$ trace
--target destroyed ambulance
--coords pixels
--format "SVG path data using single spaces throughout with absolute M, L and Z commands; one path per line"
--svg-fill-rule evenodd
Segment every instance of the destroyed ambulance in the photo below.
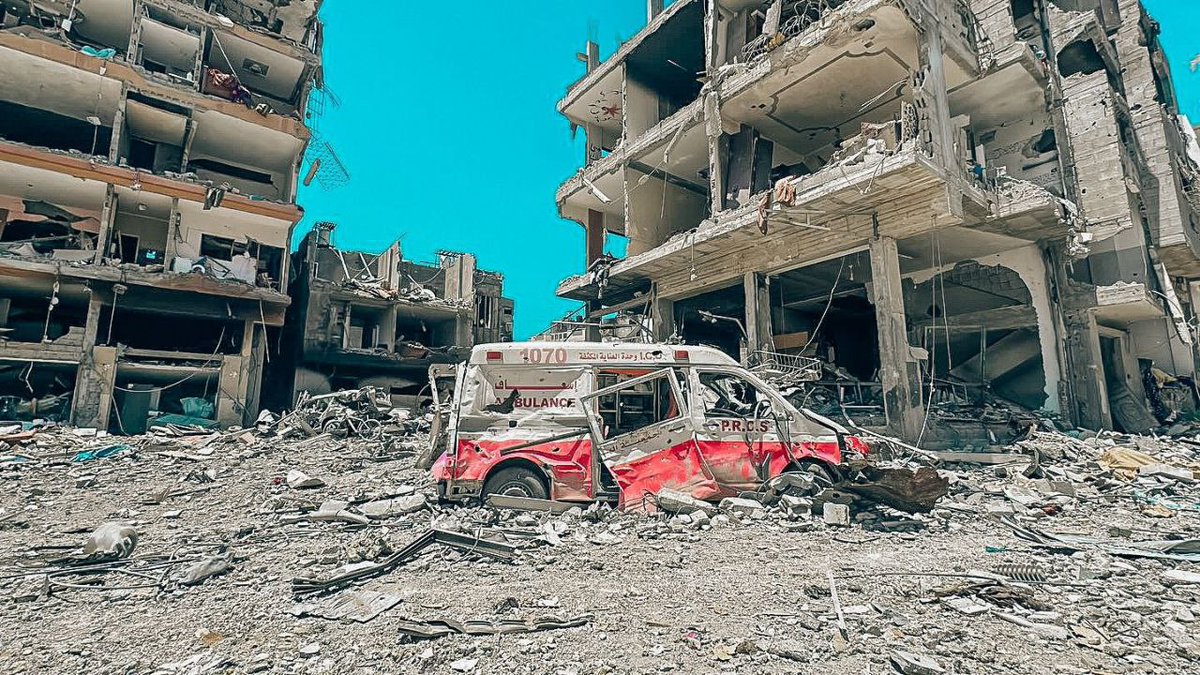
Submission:
M 844 457 L 866 455 L 867 445 L 834 422 L 791 405 L 779 392 L 722 352 L 708 347 L 642 344 L 516 343 L 475 346 L 468 361 L 458 368 L 445 431 L 445 451 L 432 467 L 442 501 L 470 501 L 494 495 L 572 502 L 610 501 L 625 509 L 653 509 L 654 496 L 664 489 L 680 491 L 702 500 L 714 500 L 761 488 L 763 483 L 786 472 L 805 472 L 832 479 Z

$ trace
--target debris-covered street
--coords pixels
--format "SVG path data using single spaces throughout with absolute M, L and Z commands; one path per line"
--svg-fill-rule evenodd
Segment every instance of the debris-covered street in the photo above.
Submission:
M 611 673 L 693 672 L 934 673 L 1184 673 L 1200 669 L 1200 492 L 1196 488 L 1199 439 L 1038 431 L 1003 453 L 975 454 L 970 465 L 880 442 L 877 451 L 917 465 L 936 465 L 951 487 L 931 513 L 912 515 L 819 486 L 691 513 L 619 513 L 602 506 L 555 514 L 438 505 L 428 472 L 413 468 L 429 422 L 376 403 L 368 390 L 308 401 L 298 412 L 242 431 L 200 434 L 159 427 L 143 437 L 117 438 L 66 428 L 6 430 L 2 456 L 0 654 L 6 673 Z M 410 558 L 404 548 L 432 530 L 439 532 Z M 355 569 L 361 577 L 348 583 L 323 583 Z

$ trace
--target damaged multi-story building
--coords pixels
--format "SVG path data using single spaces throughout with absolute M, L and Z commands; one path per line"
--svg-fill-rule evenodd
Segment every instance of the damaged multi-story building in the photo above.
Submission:
M 1151 388 L 1181 383 L 1175 408 L 1194 404 L 1195 353 L 1192 326 L 1200 296 L 1200 231 L 1195 209 L 1199 148 L 1177 104 L 1157 25 L 1138 0 L 677 0 L 648 0 L 648 25 L 601 63 L 594 43 L 581 56 L 588 69 L 557 107 L 586 137 L 585 166 L 557 191 L 560 213 L 585 228 L 587 273 L 561 282 L 558 295 L 586 302 L 591 321 L 622 312 L 641 315 L 654 339 L 714 344 L 750 360 L 765 352 L 819 359 L 824 385 L 849 417 L 878 404 L 884 423 L 898 436 L 929 439 L 929 409 L 940 402 L 997 400 L 1055 414 L 1084 427 L 1141 431 L 1170 419 L 1170 407 Z M 607 238 L 625 238 L 628 251 L 619 259 L 605 254 Z
M 0 3 L 0 332 L 0 419 L 43 418 L 132 433 L 145 429 L 149 420 L 181 419 L 195 423 L 244 424 L 258 413 L 265 351 L 283 322 L 288 303 L 290 237 L 303 212 L 295 205 L 302 157 L 310 138 L 305 116 L 307 98 L 320 79 L 321 31 L 318 0 L 37 0 L 5 0 Z
M 430 366 L 462 362 L 475 344 L 513 340 L 514 302 L 503 295 L 503 276 L 479 269 L 474 254 L 440 251 L 435 265 L 404 259 L 399 241 L 378 254 L 341 250 L 333 244 L 333 223 L 321 222 L 308 232 L 294 255 L 291 288 L 292 303 L 284 333 L 282 358 L 271 366 L 273 406 L 289 409 L 303 391 L 313 395 L 372 386 L 390 393 L 395 405 L 417 407 L 430 402 Z

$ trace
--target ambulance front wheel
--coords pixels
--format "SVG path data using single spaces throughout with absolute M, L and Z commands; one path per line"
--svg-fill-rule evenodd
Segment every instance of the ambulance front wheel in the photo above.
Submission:
M 483 489 L 483 497 L 493 494 L 541 499 L 548 499 L 548 490 L 541 477 L 535 471 L 522 467 L 510 467 L 498 471 L 487 480 Z

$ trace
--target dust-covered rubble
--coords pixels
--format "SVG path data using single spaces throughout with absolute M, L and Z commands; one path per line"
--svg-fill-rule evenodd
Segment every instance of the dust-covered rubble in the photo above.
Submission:
M 657 673 L 661 672 L 1174 673 L 1200 671 L 1200 499 L 1196 472 L 1200 439 L 1032 432 L 1015 446 L 986 453 L 915 453 L 880 442 L 874 449 L 878 466 L 923 469 L 943 494 L 928 509 L 900 508 L 922 495 L 883 495 L 863 477 L 837 484 L 805 474 L 714 504 L 664 492 L 650 513 L 620 512 L 599 504 L 539 510 L 440 505 L 428 473 L 413 467 L 430 420 L 390 410 L 370 393 L 322 398 L 278 419 L 264 417 L 254 429 L 214 433 L 165 428 L 130 439 L 60 427 L 8 430 L 0 457 L 0 659 L 7 673 Z M 318 585 L 350 573 L 343 584 Z

